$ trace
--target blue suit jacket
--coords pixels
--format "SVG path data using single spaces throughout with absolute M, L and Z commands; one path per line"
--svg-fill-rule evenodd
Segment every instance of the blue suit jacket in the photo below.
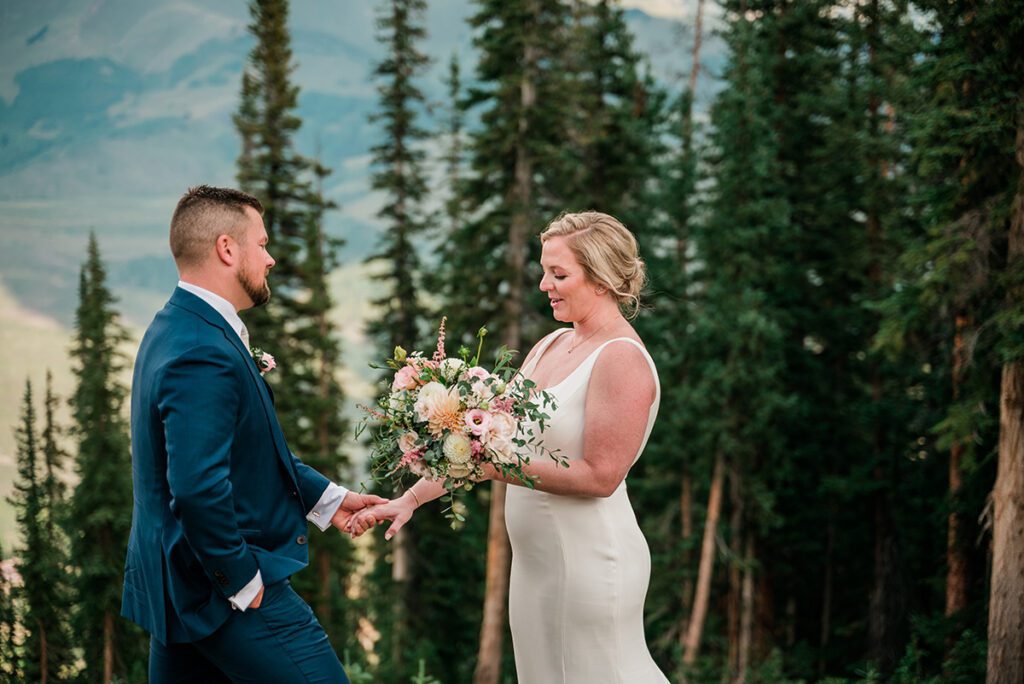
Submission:
M 327 478 L 299 461 L 288 449 L 277 419 L 271 395 L 247 349 L 222 316 L 200 298 L 179 288 L 152 322 L 141 343 L 134 370 L 131 403 L 134 510 L 126 561 L 122 613 L 162 642 L 192 642 L 206 637 L 226 621 L 232 609 L 228 599 L 250 582 L 259 568 L 265 585 L 281 580 L 308 564 L 306 515 L 330 484 Z

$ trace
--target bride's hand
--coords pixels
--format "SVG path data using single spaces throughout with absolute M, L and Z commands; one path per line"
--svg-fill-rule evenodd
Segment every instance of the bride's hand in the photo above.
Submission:
M 349 532 L 353 537 L 357 537 L 373 526 L 386 520 L 392 521 L 391 525 L 385 533 L 385 539 L 390 540 L 411 518 L 418 504 L 411 491 L 406 491 L 402 496 L 387 503 L 368 508 L 354 515 L 349 524 Z

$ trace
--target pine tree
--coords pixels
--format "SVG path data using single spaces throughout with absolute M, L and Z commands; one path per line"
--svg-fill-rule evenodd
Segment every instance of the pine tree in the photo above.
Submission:
M 23 579 L 15 594 L 23 605 L 22 622 L 26 631 L 22 654 L 24 675 L 29 680 L 44 682 L 59 680 L 69 673 L 72 661 L 64 609 L 68 604 L 65 550 L 62 536 L 54 535 L 53 514 L 49 493 L 52 487 L 47 471 L 53 446 L 50 440 L 53 433 L 52 410 L 54 399 L 48 383 L 47 390 L 47 410 L 44 443 L 39 443 L 31 383 L 27 380 L 22 407 L 22 421 L 17 431 L 18 449 L 18 477 L 14 485 L 14 496 L 9 500 L 15 508 L 23 545 L 20 551 L 19 573 Z
M 59 401 L 52 388 L 53 373 L 48 369 L 46 377 L 46 392 L 44 402 L 44 426 L 42 434 L 42 450 L 45 474 L 42 485 L 46 501 L 48 533 L 52 537 L 63 533 L 58 525 L 63 521 L 65 513 L 67 486 L 62 477 L 68 456 L 61 444 L 62 431 L 56 422 L 55 414 Z
M 447 146 L 444 158 L 447 180 L 448 196 L 445 203 L 445 214 L 448 222 L 447 231 L 451 234 L 460 227 L 464 219 L 465 208 L 462 189 L 465 148 L 465 107 L 461 68 L 457 54 L 453 54 L 450 60 L 448 72 L 445 82 L 447 97 L 447 108 L 448 116 L 444 132 L 447 138 Z
M 727 642 L 734 651 L 738 648 L 740 607 L 736 602 L 740 563 L 748 573 L 754 569 L 745 549 L 758 532 L 753 524 L 764 512 L 751 509 L 750 493 L 761 465 L 777 456 L 779 441 L 772 431 L 789 400 L 782 385 L 786 318 L 774 294 L 782 262 L 780 251 L 793 237 L 790 206 L 770 162 L 780 153 L 772 106 L 772 56 L 760 32 L 767 29 L 741 9 L 732 7 L 726 37 L 732 59 L 724 75 L 728 85 L 713 106 L 711 142 L 715 151 L 708 166 L 715 185 L 710 197 L 707 222 L 694 226 L 693 238 L 700 265 L 700 313 L 689 334 L 698 370 L 687 380 L 693 387 L 689 405 L 682 408 L 700 429 L 689 431 L 701 453 L 715 456 L 713 494 L 721 501 L 722 474 L 727 471 L 730 479 L 730 547 L 736 563 L 730 570 L 729 637 Z M 707 602 L 696 602 L 686 641 L 685 662 L 694 663 L 701 640 Z M 712 576 L 711 557 L 705 554 L 697 580 L 698 596 L 707 596 Z M 728 664 L 730 672 L 737 665 L 739 654 L 732 652 Z M 717 534 L 713 527 L 707 527 L 704 536 Z
M 920 440 L 923 455 L 931 451 L 942 455 L 939 485 L 948 492 L 939 504 L 946 516 L 942 536 L 946 565 L 938 570 L 934 581 L 943 591 L 935 597 L 930 631 L 914 630 L 920 648 L 943 660 L 943 675 L 958 669 L 978 680 L 985 664 L 964 662 L 963 646 L 984 631 L 982 602 L 990 586 L 983 575 L 990 561 L 976 540 L 983 538 L 992 519 L 978 512 L 987 510 L 996 465 L 988 454 L 998 452 L 999 375 L 1002 362 L 1013 354 L 1001 355 L 1000 309 L 1010 303 L 1003 280 L 1015 178 L 1019 178 L 1012 151 L 1016 130 L 1013 111 L 1021 99 L 1007 96 L 1020 88 L 1018 51 L 1009 49 L 1021 24 L 1002 5 L 922 3 L 936 20 L 925 27 L 925 41 L 908 73 L 918 101 L 905 118 L 913 151 L 907 165 L 914 175 L 908 205 L 915 210 L 917 227 L 902 246 L 898 285 L 883 303 L 884 318 L 878 342 L 894 355 L 901 354 L 919 368 L 929 369 L 910 387 L 925 388 L 919 418 L 932 434 Z M 989 677 L 1004 668 L 989 664 Z M 990 658 L 1000 650 L 989 644 Z M 998 36 L 992 47 L 989 36 Z
M 123 581 L 124 547 L 128 537 L 132 505 L 130 452 L 127 426 L 122 410 L 127 391 L 118 379 L 124 363 L 118 346 L 128 339 L 114 308 L 115 301 L 106 284 L 106 274 L 95 235 L 90 235 L 87 258 L 81 270 L 75 337 L 72 354 L 77 385 L 71 400 L 74 420 L 73 432 L 78 448 L 74 467 L 79 480 L 71 497 L 68 524 L 72 563 L 76 570 L 72 580 L 77 609 L 73 616 L 74 631 L 84 651 L 85 668 L 82 674 L 85 681 L 109 683 L 115 677 L 136 677 L 145 673 L 146 659 L 142 632 L 119 617 Z
M 4 684 L 14 684 L 25 680 L 21 671 L 18 646 L 16 640 L 19 624 L 12 595 L 13 591 L 6 569 L 10 560 L 4 554 L 0 546 L 0 681 Z
M 389 356 L 397 346 L 415 350 L 427 326 L 422 298 L 423 280 L 420 252 L 432 218 L 423 206 L 428 186 L 423 166 L 426 156 L 423 145 L 428 133 L 418 122 L 427 103 L 418 83 L 430 61 L 418 47 L 427 34 L 423 25 L 426 3 L 422 0 L 390 0 L 380 6 L 377 19 L 377 40 L 386 53 L 374 70 L 380 107 L 369 119 L 381 128 L 381 140 L 372 147 L 373 165 L 372 188 L 384 194 L 384 201 L 376 216 L 384 225 L 377 251 L 366 260 L 376 266 L 373 278 L 380 286 L 381 296 L 373 301 L 380 315 L 367 326 L 382 359 Z M 415 645 L 430 634 L 421 632 L 423 615 L 420 605 L 421 592 L 411 590 L 419 570 L 415 561 L 422 530 L 408 528 L 401 530 L 392 542 L 390 577 L 385 587 L 388 605 L 378 605 L 378 612 L 393 611 L 393 615 L 384 617 L 381 648 L 387 663 L 378 675 L 408 678 L 416 661 Z M 398 496 L 402 490 L 386 486 L 384 495 Z
M 692 236 L 699 217 L 697 186 L 702 130 L 694 122 L 694 94 L 700 69 L 701 22 L 703 2 L 699 3 L 694 33 L 693 63 L 687 88 L 667 107 L 667 131 L 652 133 L 671 141 L 668 148 L 656 161 L 656 182 L 647 202 L 650 210 L 643 226 L 642 253 L 649 269 L 648 306 L 637 321 L 637 328 L 656 362 L 662 382 L 662 405 L 680 408 L 695 404 L 689 395 L 692 360 L 700 350 L 690 350 L 688 328 L 699 312 L 699 302 L 692 296 L 691 259 Z M 687 435 L 698 426 L 687 412 L 674 410 L 660 413 L 642 458 L 631 472 L 631 486 L 636 492 L 638 519 L 658 521 L 643 528 L 652 550 L 652 588 L 648 595 L 662 597 L 661 601 L 650 601 L 648 631 L 659 636 L 651 644 L 653 653 L 667 660 L 684 648 L 694 599 L 697 538 L 695 523 L 696 497 L 703 492 L 697 475 L 709 468 L 704 454 L 694 447 Z
M 422 145 L 428 134 L 416 121 L 426 105 L 425 98 L 417 83 L 430 61 L 417 47 L 426 35 L 423 23 L 426 4 L 425 0 L 391 0 L 383 6 L 378 21 L 378 40 L 387 50 L 386 56 L 375 68 L 380 104 L 379 109 L 370 119 L 380 125 L 384 134 L 383 140 L 372 148 L 374 168 L 372 187 L 384 194 L 385 200 L 377 215 L 386 225 L 378 251 L 368 258 L 368 262 L 379 264 L 381 269 L 373 278 L 382 285 L 382 296 L 373 302 L 381 311 L 380 317 L 370 324 L 369 331 L 381 349 L 389 352 L 399 345 L 415 345 L 424 334 L 420 259 L 419 252 L 424 234 L 432 218 L 423 206 L 428 188 L 424 168 L 425 152 Z
M 470 168 L 464 188 L 465 221 L 450 235 L 439 256 L 441 291 L 453 336 L 462 335 L 464 341 L 483 324 L 496 333 L 500 342 L 516 350 L 551 327 L 534 284 L 539 279 L 531 268 L 539 256 L 538 242 L 531 239 L 565 204 L 572 189 L 573 165 L 560 150 L 572 127 L 573 103 L 564 95 L 571 90 L 571 66 L 567 60 L 572 13 L 563 0 L 481 0 L 469 22 L 475 31 L 474 42 L 480 53 L 476 71 L 476 86 L 470 90 L 466 105 L 479 110 L 480 126 L 470 135 Z M 491 484 L 485 599 L 475 682 L 497 682 L 501 672 L 510 552 L 504 524 L 504 484 Z
M 481 325 L 485 325 L 514 350 L 550 328 L 539 296 L 532 296 L 538 276 L 531 270 L 540 249 L 532 239 L 555 214 L 564 209 L 572 187 L 573 164 L 561 152 L 572 125 L 574 104 L 564 96 L 570 90 L 571 72 L 565 56 L 571 27 L 571 9 L 559 0 L 518 0 L 514 2 L 481 1 L 469 24 L 477 31 L 473 41 L 480 52 L 474 85 L 466 95 L 467 109 L 479 112 L 480 126 L 469 135 L 469 167 L 463 187 L 465 219 L 441 250 L 439 258 L 449 330 L 469 341 Z
M 572 190 L 570 208 L 597 210 L 614 215 L 642 239 L 651 230 L 657 208 L 652 189 L 658 174 L 656 164 L 664 153 L 662 137 L 666 115 L 665 94 L 651 76 L 641 73 L 641 58 L 635 47 L 621 7 L 613 0 L 601 0 L 596 3 L 577 3 L 574 45 L 580 46 L 572 52 L 574 80 L 573 129 L 577 160 L 575 177 L 578 186 Z
M 953 623 L 952 635 L 958 638 L 971 611 L 949 611 L 950 606 L 958 607 L 989 592 L 987 682 L 1010 682 L 1022 678 L 1022 614 L 1016 596 L 1024 582 L 1019 561 L 1022 547 L 1019 528 L 1008 521 L 1019 513 L 1024 480 L 1019 435 L 1021 416 L 1020 274 L 1024 227 L 1024 163 L 1024 122 L 1020 114 L 1024 97 L 1020 44 L 1024 30 L 1019 14 L 1006 3 L 964 3 L 922 3 L 935 17 L 927 51 L 916 73 L 927 103 L 912 119 L 916 145 L 914 161 L 925 230 L 907 253 L 907 274 L 917 276 L 902 317 L 893 317 L 893 331 L 905 330 L 904 340 L 932 333 L 918 344 L 941 341 L 945 361 L 938 366 L 947 396 L 937 431 L 950 455 L 948 486 L 950 497 L 945 604 Z M 974 536 L 967 523 L 973 516 L 956 517 L 961 511 L 974 513 L 985 505 L 992 474 L 981 455 L 991 450 L 998 454 L 995 484 L 991 492 L 992 555 L 990 584 L 976 579 L 987 559 L 964 558 L 964 541 Z M 998 428 L 992 423 L 998 401 L 1000 420 Z M 999 390 L 993 389 L 993 376 L 1000 377 Z M 956 659 L 956 648 L 949 650 L 949 661 Z
M 269 248 L 277 262 L 270 277 L 275 293 L 267 306 L 243 313 L 254 343 L 272 353 L 277 361 L 277 371 L 267 379 L 277 387 L 287 389 L 276 393 L 276 410 L 285 434 L 294 452 L 305 462 L 335 481 L 347 473 L 349 462 L 339 435 L 348 433 L 348 424 L 341 412 L 345 395 L 337 378 L 340 357 L 339 342 L 329 316 L 333 303 L 328 286 L 328 275 L 335 266 L 341 241 L 325 235 L 323 215 L 338 206 L 322 196 L 322 181 L 330 172 L 327 167 L 296 152 L 292 142 L 302 123 L 297 114 L 298 87 L 290 81 L 294 66 L 290 44 L 287 0 L 255 0 L 250 3 L 250 31 L 257 40 L 243 74 L 240 107 L 233 120 L 241 138 L 241 151 L 237 162 L 240 187 L 260 198 L 265 210 L 263 219 L 270 239 Z M 355 618 L 344 609 L 351 544 L 331 531 L 310 538 L 310 557 L 316 573 L 296 575 L 295 586 L 312 605 L 339 653 L 347 644 L 346 638 L 355 630 Z

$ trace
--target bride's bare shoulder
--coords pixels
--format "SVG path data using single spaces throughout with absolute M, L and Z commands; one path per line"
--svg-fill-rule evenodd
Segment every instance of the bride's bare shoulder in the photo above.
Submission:
M 542 348 L 546 346 L 552 338 L 561 335 L 566 328 L 559 328 L 544 336 L 533 345 L 520 366 L 520 368 L 524 368 L 532 361 Z
M 613 340 L 602 349 L 595 362 L 592 379 L 599 385 L 603 380 L 615 385 L 620 385 L 625 377 L 633 380 L 629 384 L 635 387 L 653 390 L 655 385 L 654 370 L 649 360 L 649 356 L 642 340 L 635 334 Z

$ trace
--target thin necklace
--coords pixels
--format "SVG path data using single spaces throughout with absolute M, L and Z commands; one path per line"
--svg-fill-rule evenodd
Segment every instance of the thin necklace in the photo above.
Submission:
M 614 319 L 608 321 L 603 325 L 592 333 L 586 336 L 584 339 L 577 343 L 575 342 L 576 334 L 575 329 L 573 333 L 574 339 L 567 352 L 568 354 L 572 354 L 574 350 L 583 344 L 612 323 Z

